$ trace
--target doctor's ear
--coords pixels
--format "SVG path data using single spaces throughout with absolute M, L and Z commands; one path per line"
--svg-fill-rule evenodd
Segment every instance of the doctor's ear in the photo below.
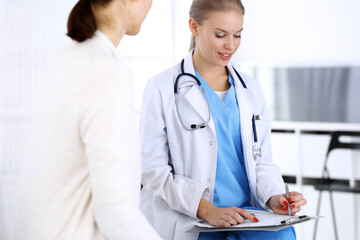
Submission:
M 198 24 L 195 19 L 191 17 L 189 20 L 189 27 L 191 32 L 193 36 L 197 37 L 198 35 Z

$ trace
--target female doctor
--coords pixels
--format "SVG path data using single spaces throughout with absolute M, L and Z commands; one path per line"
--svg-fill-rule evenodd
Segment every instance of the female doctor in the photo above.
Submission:
M 196 219 L 201 218 L 216 226 L 228 226 L 243 223 L 245 218 L 255 222 L 260 221 L 245 209 L 251 207 L 270 209 L 276 213 L 287 214 L 287 206 L 290 206 L 292 215 L 298 212 L 306 202 L 301 193 L 291 192 L 289 199 L 285 198 L 283 182 L 279 168 L 272 163 L 270 140 L 270 119 L 260 87 L 254 79 L 236 71 L 229 62 L 240 45 L 243 22 L 244 8 L 240 0 L 194 0 L 191 7 L 189 24 L 194 40 L 195 46 L 182 62 L 151 79 L 146 87 L 141 116 L 140 125 L 143 148 L 142 155 L 143 161 L 141 203 L 141 210 L 164 239 L 296 239 L 293 227 L 276 232 L 259 232 L 251 231 L 204 233 L 186 233 Z

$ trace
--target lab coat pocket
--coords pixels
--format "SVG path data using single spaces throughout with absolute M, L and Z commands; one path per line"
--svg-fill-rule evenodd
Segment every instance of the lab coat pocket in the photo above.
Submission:
M 166 204 L 164 200 L 158 198 L 154 198 L 152 203 L 154 207 L 153 209 L 154 213 L 154 226 L 155 228 L 160 234 L 164 239 L 172 239 L 173 237 L 173 232 L 175 231 L 176 223 L 178 217 L 181 213 L 173 210 Z
M 270 121 L 266 116 L 266 115 L 255 114 L 255 119 L 256 131 L 258 139 L 258 141 L 261 145 L 263 138 L 268 134 L 267 132 L 269 127 Z
M 254 114 L 255 118 L 255 123 L 257 131 L 259 128 L 259 130 L 265 128 L 266 128 L 267 124 L 268 124 L 268 120 L 264 118 L 264 115 L 260 115 Z

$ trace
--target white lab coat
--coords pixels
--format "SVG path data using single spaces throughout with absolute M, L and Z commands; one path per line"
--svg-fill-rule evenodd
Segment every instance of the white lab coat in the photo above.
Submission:
M 180 71 L 180 63 L 151 79 L 148 83 L 144 95 L 140 123 L 142 142 L 142 157 L 143 163 L 142 178 L 143 188 L 141 192 L 141 210 L 164 239 L 189 240 L 198 238 L 198 233 L 185 233 L 197 219 L 197 211 L 200 199 L 203 198 L 210 202 L 213 201 L 217 161 L 217 144 L 214 124 L 212 118 L 205 128 L 192 131 L 185 130 L 179 119 L 176 109 L 174 94 L 174 82 Z M 228 69 L 234 79 L 241 120 L 241 133 L 246 169 L 251 195 L 251 204 L 265 209 L 267 200 L 273 195 L 283 193 L 284 185 L 279 168 L 273 164 L 270 141 L 270 121 L 263 94 L 257 82 L 252 78 L 244 74 L 240 73 L 248 89 L 245 89 L 242 84 L 229 63 Z M 206 122 L 209 113 L 207 109 L 206 102 L 194 80 L 189 77 L 183 77 L 179 85 L 179 110 L 185 124 Z M 262 151 L 262 157 L 254 161 L 252 154 L 253 139 L 252 122 L 253 114 L 262 116 L 260 120 L 256 121 L 257 132 Z M 184 66 L 185 72 L 195 74 L 192 60 L 192 51 L 186 56 Z

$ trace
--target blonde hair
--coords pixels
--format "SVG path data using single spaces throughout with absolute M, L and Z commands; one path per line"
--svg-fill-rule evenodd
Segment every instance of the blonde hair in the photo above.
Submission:
M 245 9 L 241 1 L 242 0 L 193 0 L 192 4 L 190 8 L 189 15 L 190 18 L 194 18 L 197 23 L 201 25 L 203 21 L 207 18 L 207 14 L 212 11 L 222 11 L 235 10 L 239 10 L 240 13 L 244 15 L 245 13 Z M 190 50 L 196 47 L 196 40 L 195 36 L 192 35 L 191 39 Z

